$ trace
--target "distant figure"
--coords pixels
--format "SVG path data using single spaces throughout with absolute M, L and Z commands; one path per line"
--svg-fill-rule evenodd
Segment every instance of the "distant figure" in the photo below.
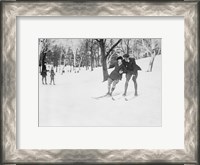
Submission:
M 137 89 L 137 80 L 136 82 L 138 75 L 138 70 L 142 70 L 141 69 L 136 63 L 134 58 L 129 58 L 129 56 L 130 55 L 126 54 L 122 57 L 124 57 L 123 64 L 125 68 L 126 78 L 125 87 L 123 96 L 126 96 L 128 87 L 129 80 L 131 79 L 131 76 L 134 83 L 135 92 L 135 96 L 139 95 L 138 94 Z
M 47 85 L 47 81 L 46 77 L 47 75 L 46 62 L 44 62 L 44 64 L 42 66 L 42 73 L 41 71 L 42 79 L 42 83 L 43 85 Z
M 53 82 L 53 85 L 55 85 L 55 83 L 54 79 L 55 73 L 53 69 L 53 67 L 51 68 L 50 77 L 50 86 Z
M 116 63 L 108 68 L 112 68 L 115 67 L 115 68 L 111 73 L 109 76 L 108 81 L 108 91 L 107 95 L 112 96 L 113 91 L 114 91 L 117 84 L 122 78 L 122 75 L 124 71 L 124 67 L 122 62 L 123 58 L 122 57 L 118 57 L 117 59 L 117 63 Z M 111 87 L 112 84 L 112 89 Z
M 64 74 L 65 72 L 65 70 L 63 69 L 61 74 Z

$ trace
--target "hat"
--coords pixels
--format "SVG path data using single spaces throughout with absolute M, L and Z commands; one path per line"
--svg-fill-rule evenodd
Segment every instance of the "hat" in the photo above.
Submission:
M 121 60 L 119 59 L 123 60 L 124 59 L 120 56 L 116 58 L 118 59 L 116 60 Z
M 123 56 L 124 58 L 128 58 L 129 56 L 129 54 L 124 54 Z

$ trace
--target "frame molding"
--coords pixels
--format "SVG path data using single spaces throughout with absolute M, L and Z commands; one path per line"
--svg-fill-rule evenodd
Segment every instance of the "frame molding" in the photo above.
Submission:
M 3 163 L 28 163 L 32 162 L 37 163 L 45 163 L 49 162 L 58 163 L 83 162 L 90 163 L 120 163 L 150 163 L 154 162 L 159 163 L 190 163 L 195 164 L 199 163 L 198 156 L 198 129 L 198 117 L 199 113 L 198 94 L 198 52 L 199 51 L 198 44 L 198 2 L 178 2 L 174 3 L 168 2 L 157 2 L 153 3 L 141 2 L 98 2 L 52 2 L 48 3 L 40 2 L 2 2 L 2 11 L 3 17 L 2 22 L 3 26 L 2 33 L 2 58 L 1 56 L 3 78 L 2 89 L 2 120 L 3 124 L 2 128 L 3 136 Z M 184 88 L 185 92 L 185 133 L 184 137 L 185 143 L 185 150 L 145 150 L 141 149 L 131 150 L 20 150 L 16 149 L 16 73 L 16 20 L 17 16 L 184 16 L 185 44 L 185 69 L 184 67 L 185 76 L 184 80 L 185 84 Z

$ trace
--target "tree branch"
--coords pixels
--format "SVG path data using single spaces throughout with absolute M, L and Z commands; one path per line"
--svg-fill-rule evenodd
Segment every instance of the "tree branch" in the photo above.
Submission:
M 122 45 L 121 46 L 121 50 L 124 54 L 125 52 L 125 51 Z
M 98 39 L 94 39 L 98 42 L 100 42 L 100 40 Z
M 144 48 L 145 48 L 147 52 L 151 53 L 151 51 L 145 44 L 143 38 L 142 40 L 142 44 Z
M 113 49 L 123 40 L 121 39 L 119 39 L 110 49 L 106 54 L 106 57 L 108 57 L 108 56 Z

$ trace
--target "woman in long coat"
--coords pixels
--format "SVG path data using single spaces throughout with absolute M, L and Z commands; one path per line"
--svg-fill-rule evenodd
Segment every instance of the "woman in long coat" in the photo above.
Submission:
M 41 71 L 42 79 L 42 84 L 46 84 L 47 86 L 47 81 L 46 77 L 47 75 L 46 62 L 45 62 L 42 67 L 42 73 Z M 45 83 L 44 81 L 45 79 Z
M 124 67 L 122 62 L 123 58 L 121 56 L 117 58 L 117 63 L 115 63 L 115 65 L 108 67 L 110 68 L 115 67 L 115 68 L 111 73 L 108 78 L 108 91 L 107 95 L 108 95 L 112 96 L 112 94 L 115 89 L 118 82 L 122 79 L 122 75 L 124 71 Z M 112 85 L 112 89 L 111 87 Z

